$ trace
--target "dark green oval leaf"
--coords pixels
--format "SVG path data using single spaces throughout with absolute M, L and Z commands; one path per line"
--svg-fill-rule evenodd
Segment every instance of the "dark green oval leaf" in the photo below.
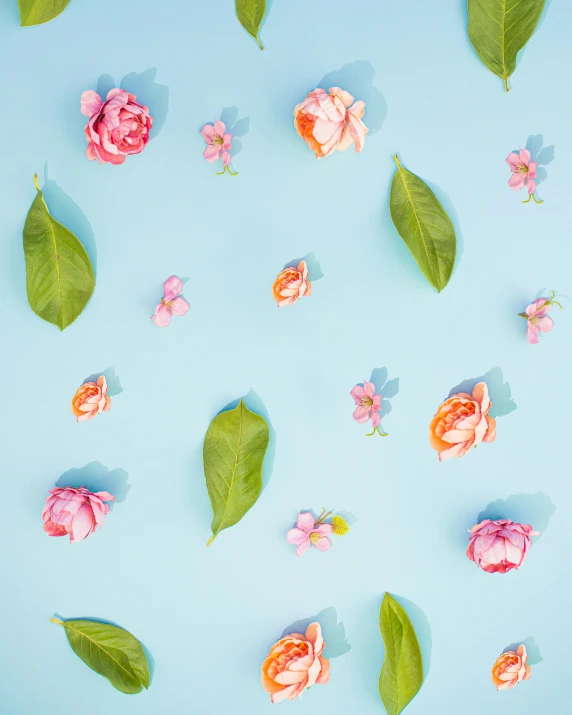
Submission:
M 70 645 L 76 654 L 81 659 L 93 670 L 107 679 L 119 691 L 129 694 L 136 694 L 149 687 L 150 676 L 149 665 L 141 644 L 131 633 L 117 626 L 88 620 L 73 620 L 61 621 L 56 618 L 51 621 L 63 626 Z
M 213 512 L 211 528 L 213 535 L 208 544 L 212 543 L 220 531 L 236 524 L 256 502 L 262 490 L 262 470 L 264 458 L 269 442 L 269 428 L 265 419 L 249 410 L 242 400 L 235 409 L 220 413 L 212 421 L 205 438 L 203 450 L 204 468 L 208 492 Z
M 265 50 L 258 36 L 259 30 L 266 11 L 266 0 L 235 0 L 236 5 L 236 14 L 239 21 L 244 28 L 257 42 L 261 50 Z
M 387 592 L 380 607 L 379 624 L 385 647 L 385 656 L 379 680 L 379 687 L 380 695 L 388 715 L 399 715 L 422 687 L 423 677 L 422 656 L 416 635 L 410 620 L 402 606 Z
M 30 26 L 37 25 L 49 22 L 63 12 L 71 0 L 18 0 L 21 26 Z
M 392 220 L 399 234 L 407 246 L 422 272 L 430 284 L 440 292 L 448 283 L 455 263 L 456 247 L 456 237 L 452 222 L 441 204 L 429 186 L 414 174 L 403 168 L 395 154 L 397 169 L 392 182 L 390 198 L 390 211 Z
M 479 57 L 486 67 L 505 82 L 506 91 L 509 91 L 508 79 L 515 70 L 517 55 L 530 39 L 537 25 L 543 11 L 545 0 L 468 0 L 468 31 L 470 40 Z
M 82 312 L 92 295 L 95 287 L 94 271 L 89 257 L 84 247 L 74 234 L 51 216 L 35 178 L 37 194 L 27 216 L 23 233 L 23 244 L 26 263 L 26 285 L 28 300 L 32 309 L 39 317 L 63 330 L 71 324 Z

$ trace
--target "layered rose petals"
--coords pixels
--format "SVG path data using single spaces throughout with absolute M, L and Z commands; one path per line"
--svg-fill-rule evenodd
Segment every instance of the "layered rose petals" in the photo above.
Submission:
M 530 668 L 527 664 L 528 657 L 525 645 L 519 645 L 516 651 L 508 651 L 502 654 L 496 661 L 492 669 L 492 680 L 498 691 L 514 688 L 519 682 L 530 679 Z
M 481 569 L 489 573 L 505 573 L 513 569 L 518 569 L 522 564 L 532 544 L 531 535 L 538 535 L 530 525 L 513 522 L 509 520 L 494 520 L 486 519 L 470 529 L 469 545 L 466 553 L 468 558 L 475 562 Z
M 83 384 L 75 393 L 71 404 L 72 412 L 76 417 L 78 422 L 89 420 L 93 419 L 96 415 L 104 411 L 109 411 L 111 406 L 111 400 L 107 393 L 108 388 L 105 376 L 101 375 L 96 382 L 88 382 Z
M 293 304 L 302 297 L 311 295 L 312 291 L 312 285 L 308 278 L 308 270 L 306 261 L 302 260 L 298 264 L 297 268 L 289 267 L 281 271 L 274 282 L 272 289 L 274 299 L 280 307 Z
M 77 488 L 65 487 L 50 490 L 50 495 L 46 500 L 42 514 L 43 528 L 48 535 L 57 537 L 69 534 L 71 543 L 85 539 L 90 533 L 103 526 L 105 516 L 109 511 L 109 505 L 103 502 L 114 501 L 115 497 L 106 491 L 93 493 L 84 487 Z

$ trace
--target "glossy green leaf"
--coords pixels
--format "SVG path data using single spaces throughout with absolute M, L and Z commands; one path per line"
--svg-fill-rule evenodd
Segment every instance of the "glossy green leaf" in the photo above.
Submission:
M 32 26 L 47 23 L 62 13 L 69 3 L 70 0 L 18 0 L 21 26 Z
M 84 247 L 74 234 L 51 216 L 39 187 L 36 176 L 35 178 L 37 193 L 26 219 L 23 234 L 23 244 L 26 263 L 26 285 L 28 300 L 32 309 L 39 317 L 63 330 L 71 324 L 82 312 L 92 295 L 95 287 L 94 271 L 89 257 Z
M 204 468 L 208 492 L 213 512 L 211 528 L 213 535 L 207 545 L 211 543 L 221 531 L 236 524 L 256 502 L 262 490 L 262 470 L 264 457 L 269 443 L 269 428 L 265 419 L 249 410 L 242 400 L 235 409 L 219 413 L 211 423 L 205 438 L 203 450 Z
M 479 57 L 486 67 L 505 82 L 506 91 L 509 91 L 508 79 L 515 70 L 517 54 L 526 44 L 534 32 L 543 11 L 545 0 L 468 0 L 468 31 L 471 42 Z
M 239 21 L 244 28 L 257 42 L 261 50 L 265 50 L 258 36 L 259 31 L 266 11 L 266 0 L 235 0 L 236 6 L 236 14 Z
M 379 680 L 379 687 L 380 695 L 388 715 L 399 715 L 405 708 L 421 688 L 423 680 L 423 671 L 421 651 L 414 629 L 404 608 L 387 592 L 380 607 L 379 623 L 385 649 L 385 656 Z
M 397 169 L 392 182 L 390 198 L 390 209 L 391 217 L 396 228 L 428 282 L 439 292 L 447 285 L 454 267 L 456 251 L 456 239 L 454 227 L 445 210 L 429 186 L 414 174 L 403 168 L 395 155 Z
M 61 621 L 56 618 L 51 621 L 64 627 L 70 645 L 76 654 L 81 659 L 93 670 L 107 679 L 119 691 L 129 694 L 136 694 L 149 687 L 150 675 L 149 665 L 141 643 L 130 633 L 122 628 L 109 624 L 86 620 L 73 620 Z

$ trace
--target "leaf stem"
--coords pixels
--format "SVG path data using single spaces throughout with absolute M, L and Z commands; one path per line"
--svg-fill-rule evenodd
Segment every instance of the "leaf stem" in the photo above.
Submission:
M 504 80 L 505 84 L 506 92 L 509 92 L 510 90 L 509 84 L 508 81 L 508 77 L 505 77 Z
M 216 534 L 215 533 L 209 540 L 206 545 L 209 547 L 215 539 L 216 538 Z
M 258 35 L 256 35 L 255 38 L 261 50 L 264 51 L 265 48 L 264 47 L 258 37 Z
M 393 154 L 395 155 L 393 157 L 395 161 L 398 168 L 398 169 L 402 169 L 402 167 L 399 161 L 397 154 Z
M 40 188 L 37 174 L 34 174 L 34 181 L 36 190 L 41 193 L 41 189 Z
M 60 620 L 55 618 L 50 618 L 50 622 L 55 624 L 62 625 L 63 625 L 63 621 Z

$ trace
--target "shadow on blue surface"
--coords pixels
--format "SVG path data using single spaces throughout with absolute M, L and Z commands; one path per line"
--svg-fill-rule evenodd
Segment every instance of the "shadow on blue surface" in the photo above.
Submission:
M 250 124 L 250 117 L 245 117 L 238 120 L 238 108 L 234 105 L 223 109 L 220 116 L 220 120 L 225 124 L 226 131 L 232 134 L 232 148 L 231 153 L 232 157 L 236 156 L 242 149 L 242 142 L 237 138 L 245 136 L 249 132 Z
M 484 381 L 487 385 L 490 398 L 492 404 L 490 412 L 491 417 L 496 418 L 504 416 L 517 409 L 517 406 L 512 398 L 510 384 L 504 382 L 502 371 L 500 367 L 496 367 L 491 369 L 483 375 L 475 378 L 469 378 L 464 380 L 459 384 L 451 389 L 448 398 L 460 392 L 471 394 L 476 384 Z
M 338 657 L 348 653 L 351 649 L 351 645 L 346 639 L 345 632 L 345 628 L 342 622 L 338 622 L 337 614 L 334 607 L 328 607 L 319 612 L 317 615 L 297 620 L 282 631 L 281 639 L 292 633 L 305 634 L 307 628 L 311 623 L 318 622 L 321 626 L 323 638 L 326 645 L 324 652 L 324 657 L 330 659 Z
M 311 282 L 315 282 L 324 277 L 320 264 L 314 252 L 311 252 L 301 258 L 293 259 L 284 266 L 284 269 L 289 268 L 297 268 L 300 261 L 306 261 L 308 272 L 308 280 Z
M 153 118 L 153 125 L 149 135 L 150 140 L 156 137 L 165 123 L 169 107 L 169 87 L 155 82 L 157 68 L 151 68 L 140 73 L 132 72 L 127 75 L 121 80 L 119 87 L 124 90 L 135 95 L 137 102 L 148 107 L 150 114 Z M 110 75 L 104 74 L 99 77 L 96 91 L 104 102 L 108 92 L 117 86 L 114 80 Z
M 506 499 L 498 499 L 488 504 L 486 508 L 478 514 L 476 524 L 488 518 L 494 520 L 507 519 L 524 524 L 529 524 L 542 535 L 555 511 L 555 507 L 550 498 L 542 492 L 534 494 L 518 494 L 510 496 Z
M 104 619 L 87 616 L 80 616 L 72 618 L 64 618 L 60 613 L 56 613 L 53 615 L 61 621 L 80 620 L 85 620 L 103 624 L 111 625 L 126 630 L 124 627 L 112 621 Z M 151 653 L 142 641 L 129 631 L 128 632 L 136 638 L 142 647 L 149 665 L 150 675 L 150 686 L 153 680 L 155 669 L 155 662 Z
M 98 462 L 91 462 L 81 468 L 72 468 L 60 476 L 55 485 L 60 488 L 69 487 L 77 488 L 84 487 L 92 492 L 107 491 L 115 497 L 115 502 L 108 502 L 111 510 L 114 503 L 119 503 L 124 502 L 131 487 L 128 482 L 129 476 L 125 470 L 120 468 L 110 470 L 102 464 Z
M 262 484 L 262 490 L 263 492 L 268 484 L 273 471 L 275 458 L 276 433 L 271 423 L 269 415 L 263 402 L 259 396 L 254 390 L 251 389 L 246 395 L 233 401 L 220 410 L 218 414 L 234 409 L 239 405 L 241 398 L 249 410 L 263 417 L 268 424 L 269 430 L 269 442 L 263 465 Z
M 393 593 L 391 595 L 395 598 L 406 611 L 415 630 L 419 643 L 422 655 L 423 667 L 423 681 L 425 681 L 429 672 L 431 662 L 432 644 L 431 630 L 429 622 L 422 610 L 414 603 L 410 600 Z
M 85 215 L 79 207 L 60 187 L 54 180 L 49 178 L 47 162 L 44 166 L 44 184 L 42 188 L 42 192 L 51 215 L 73 233 L 83 245 L 89 256 L 95 273 L 97 273 L 97 248 L 93 231 L 90 224 Z
M 547 172 L 545 167 L 553 161 L 555 156 L 555 145 L 543 147 L 543 135 L 529 135 L 525 148 L 530 152 L 531 160 L 538 163 L 537 172 L 536 184 L 539 185 L 547 178 Z
M 399 377 L 388 381 L 388 369 L 385 367 L 373 369 L 369 380 L 374 384 L 376 394 L 381 394 L 382 398 L 381 407 L 382 407 L 381 414 L 382 419 L 391 412 L 392 408 L 390 400 L 398 394 L 399 390 Z
M 105 376 L 108 388 L 107 394 L 111 397 L 120 394 L 123 390 L 120 383 L 119 377 L 117 376 L 113 367 L 106 368 L 106 370 L 92 374 L 85 379 L 82 384 L 85 384 L 89 382 L 96 382 L 100 376 Z
M 528 657 L 527 664 L 531 666 L 538 664 L 543 661 L 539 647 L 536 642 L 534 637 L 530 636 L 523 640 L 515 642 L 508 646 L 503 651 L 503 653 L 510 651 L 516 652 L 518 647 L 521 645 L 525 645 Z
M 345 65 L 338 70 L 334 70 L 325 75 L 317 86 L 326 90 L 332 87 L 339 87 L 353 95 L 356 101 L 364 101 L 366 106 L 363 121 L 369 130 L 369 136 L 380 130 L 387 116 L 387 104 L 381 92 L 373 85 L 375 70 L 369 62 L 363 60 L 359 60 Z

